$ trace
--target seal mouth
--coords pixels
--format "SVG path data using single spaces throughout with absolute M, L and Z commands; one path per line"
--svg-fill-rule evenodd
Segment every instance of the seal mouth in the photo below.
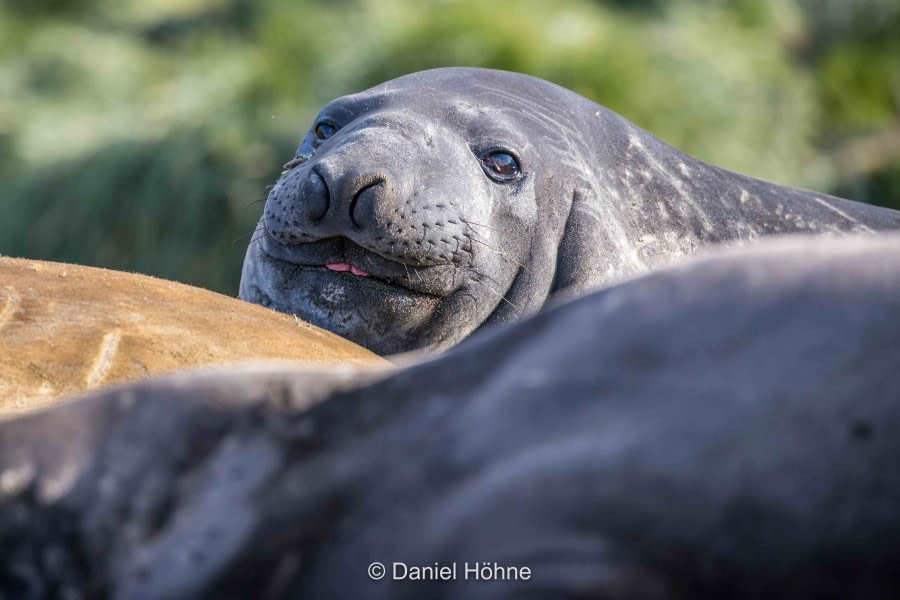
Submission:
M 339 262 L 341 263 L 330 263 L 323 265 L 330 270 L 340 272 L 349 272 L 356 276 L 369 277 L 369 273 L 365 271 L 347 263 Z
M 456 290 L 457 283 L 463 279 L 458 276 L 459 266 L 451 263 L 416 265 L 386 258 L 344 237 L 335 237 L 289 246 L 280 243 L 266 233 L 258 242 L 263 253 L 268 259 L 306 269 L 327 271 L 343 277 L 361 278 L 424 295 L 444 297 Z

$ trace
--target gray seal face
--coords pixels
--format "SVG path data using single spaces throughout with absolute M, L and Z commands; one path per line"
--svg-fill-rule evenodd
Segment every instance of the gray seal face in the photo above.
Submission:
M 690 254 L 703 244 L 745 240 L 772 233 L 864 231 L 900 228 L 900 213 L 767 183 L 710 166 L 671 147 L 612 112 L 559 86 L 521 74 L 468 68 L 450 68 L 412 74 L 331 102 L 322 110 L 270 194 L 258 230 L 246 256 L 239 297 L 302 318 L 384 355 L 428 346 L 448 348 L 484 325 L 511 321 L 536 311 L 556 292 L 579 293 Z

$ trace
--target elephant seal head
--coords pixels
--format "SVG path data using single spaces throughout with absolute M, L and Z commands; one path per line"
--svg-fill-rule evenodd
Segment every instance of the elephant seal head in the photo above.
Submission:
M 486 324 L 511 321 L 542 307 L 553 287 L 558 249 L 573 195 L 572 164 L 566 164 L 560 122 L 572 126 L 559 110 L 587 100 L 554 84 L 519 74 L 478 69 L 450 68 L 412 74 L 331 102 L 321 111 L 270 196 L 245 260 L 239 297 L 302 318 L 384 355 L 423 347 L 442 348 L 451 346 Z

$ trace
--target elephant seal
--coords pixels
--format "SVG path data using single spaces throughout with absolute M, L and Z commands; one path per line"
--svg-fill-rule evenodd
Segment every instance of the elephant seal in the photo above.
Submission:
M 198 288 L 146 276 L 75 265 L 0 257 L 0 419 L 57 402 L 64 396 L 189 366 L 258 359 L 289 359 L 316 363 L 385 365 L 385 361 L 370 352 L 335 335 L 285 315 Z
M 16 597 L 229 598 L 700 598 L 894 598 L 900 585 L 900 401 L 900 235 L 829 240 L 805 238 L 734 250 L 661 270 L 553 307 L 510 326 L 480 333 L 441 356 L 356 387 L 343 386 L 304 411 L 284 410 L 283 400 L 321 378 L 314 372 L 273 371 L 156 379 L 0 424 L 0 595 Z M 488 581 L 465 576 L 466 565 L 488 563 Z M 444 579 L 423 569 L 456 565 L 455 577 Z
M 523 74 L 468 68 L 447 68 L 412 74 L 331 102 L 322 110 L 269 195 L 256 235 L 246 253 L 239 297 L 303 318 L 383 355 L 427 346 L 443 350 L 486 325 L 511 321 L 539 310 L 555 293 L 577 294 L 676 259 L 710 243 L 739 243 L 767 234 L 856 232 L 900 229 L 900 212 L 768 183 L 708 165 L 666 144 L 616 114 L 564 88 Z

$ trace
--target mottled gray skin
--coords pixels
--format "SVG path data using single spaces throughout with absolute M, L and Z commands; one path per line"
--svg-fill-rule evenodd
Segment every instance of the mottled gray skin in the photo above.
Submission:
M 334 101 L 325 107 L 304 139 L 290 168 L 272 189 L 255 237 L 246 256 L 239 297 L 303 318 L 384 355 L 423 347 L 448 348 L 484 325 L 508 322 L 537 311 L 556 293 L 577 294 L 690 254 L 708 243 L 740 243 L 763 235 L 794 232 L 827 233 L 900 229 L 900 213 L 812 192 L 782 187 L 708 165 L 666 144 L 616 114 L 564 88 L 521 74 L 469 68 L 448 68 L 412 74 Z M 478 157 L 492 147 L 518 155 L 523 175 L 509 184 L 489 179 Z M 366 278 L 327 270 L 325 264 L 345 261 L 373 274 Z M 336 134 L 318 146 L 313 127 L 324 119 L 339 128 Z
M 0 426 L 0 594 L 6 597 L 133 598 L 372 598 L 786 598 L 895 599 L 900 575 L 900 235 L 837 240 L 803 239 L 689 262 L 571 301 L 516 324 L 477 335 L 443 356 L 354 389 L 343 389 L 301 413 L 281 408 L 311 401 L 303 390 L 316 374 L 268 371 L 255 378 L 243 373 L 154 381 L 114 391 Z M 525 583 L 370 581 L 365 568 L 374 561 L 424 565 L 486 561 L 531 568 L 534 577 Z

